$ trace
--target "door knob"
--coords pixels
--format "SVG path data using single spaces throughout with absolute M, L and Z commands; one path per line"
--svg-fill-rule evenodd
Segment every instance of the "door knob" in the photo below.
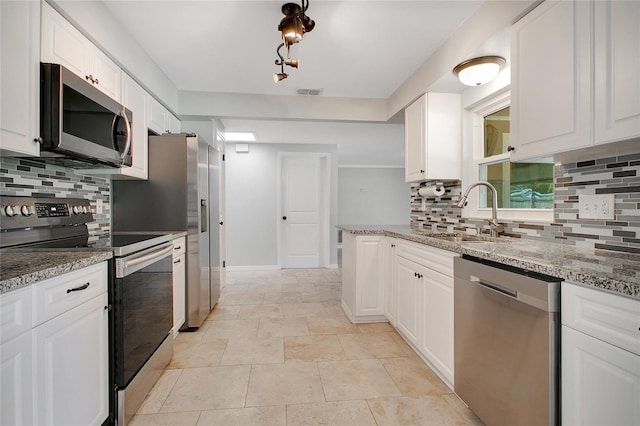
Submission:
M 285 220 L 288 218 L 285 216 L 283 216 L 282 219 Z

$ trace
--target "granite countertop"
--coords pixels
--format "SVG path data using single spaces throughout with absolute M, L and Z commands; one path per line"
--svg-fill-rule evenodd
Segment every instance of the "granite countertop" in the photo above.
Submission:
M 106 249 L 102 250 L 98 249 L 91 250 L 59 249 L 46 250 L 38 249 L 34 250 L 22 249 L 24 250 L 6 251 L 0 253 L 0 294 L 29 285 L 35 282 L 56 276 L 108 260 L 113 256 L 112 251 Z
M 633 254 L 615 252 L 606 250 L 583 248 L 567 245 L 505 237 L 500 237 L 496 243 L 487 237 L 487 241 L 459 242 L 448 241 L 434 238 L 432 234 L 442 234 L 414 230 L 407 226 L 366 225 L 360 226 L 339 225 L 338 229 L 354 234 L 382 234 L 411 241 L 532 271 L 631 297 L 640 300 L 640 256 Z

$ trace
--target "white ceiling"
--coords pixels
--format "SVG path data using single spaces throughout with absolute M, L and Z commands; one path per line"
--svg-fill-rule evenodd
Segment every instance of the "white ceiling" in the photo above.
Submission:
M 292 57 L 301 59 L 300 69 L 284 68 L 290 77 L 278 84 L 273 83 L 272 74 L 280 69 L 274 63 L 277 47 L 281 40 L 277 27 L 283 15 L 280 10 L 283 0 L 167 1 L 136 0 L 116 1 L 106 0 L 105 5 L 147 52 L 179 90 L 275 95 L 295 95 L 297 89 L 323 89 L 322 96 L 386 99 L 434 53 L 480 6 L 482 0 L 338 0 L 311 0 L 306 14 L 316 21 L 316 29 L 306 34 L 302 42 L 292 47 Z M 274 122 L 255 120 L 223 119 L 226 129 L 236 131 L 254 130 L 260 142 L 339 143 L 340 164 L 386 164 L 402 165 L 402 126 L 395 124 L 366 124 L 311 122 Z M 353 153 L 359 151 L 361 158 L 357 163 Z

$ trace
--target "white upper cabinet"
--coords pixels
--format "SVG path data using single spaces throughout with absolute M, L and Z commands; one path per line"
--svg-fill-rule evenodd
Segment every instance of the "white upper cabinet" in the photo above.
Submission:
M 405 109 L 405 182 L 412 182 L 433 179 L 461 179 L 461 98 L 459 94 L 437 93 L 427 93 Z
M 591 3 L 582 1 L 555 1 L 547 0 L 511 27 L 511 142 L 515 149 L 510 155 L 513 160 L 523 159 L 581 148 L 591 145 L 590 97 L 591 73 Z
M 40 44 L 40 2 L 0 1 L 0 155 L 39 155 L 39 144 L 35 141 L 39 136 L 39 66 Z
M 42 50 L 41 55 L 42 61 L 60 64 L 64 66 L 93 85 L 116 101 L 120 101 L 121 85 L 121 69 L 85 37 L 68 21 L 45 2 L 42 2 Z
M 510 157 L 515 161 L 545 156 L 600 144 L 640 137 L 640 43 L 640 3 L 631 1 L 557 1 L 547 0 L 514 25 L 511 34 L 511 141 L 515 149 Z
M 148 128 L 159 135 L 167 133 L 180 133 L 180 121 L 172 114 L 158 101 L 150 95 L 148 95 Z
M 594 24 L 595 86 L 594 100 L 595 104 L 594 131 L 594 143 L 599 144 L 640 137 L 640 1 L 596 1 L 595 5 Z

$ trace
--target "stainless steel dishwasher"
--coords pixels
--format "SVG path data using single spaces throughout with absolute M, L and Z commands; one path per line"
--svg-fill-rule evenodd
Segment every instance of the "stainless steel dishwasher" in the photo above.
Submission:
M 454 259 L 454 391 L 487 425 L 557 425 L 559 421 L 559 372 L 560 280 L 465 255 L 461 258 Z

